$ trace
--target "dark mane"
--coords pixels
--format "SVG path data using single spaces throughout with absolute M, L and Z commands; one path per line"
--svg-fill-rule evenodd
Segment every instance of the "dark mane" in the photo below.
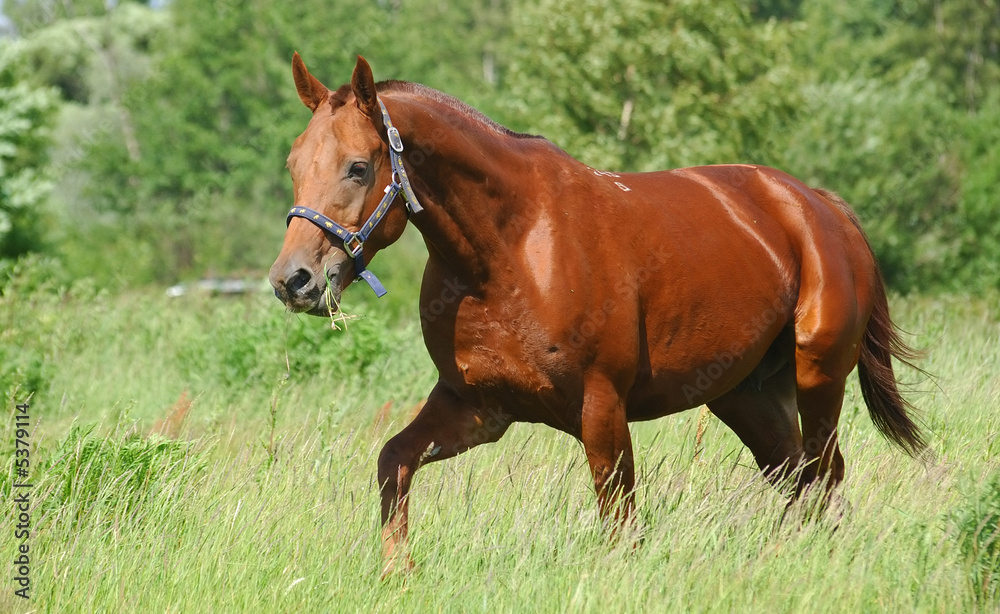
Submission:
M 535 135 L 513 131 L 488 117 L 478 110 L 456 98 L 429 87 L 413 82 L 394 80 L 388 80 L 376 84 L 377 91 L 398 92 L 403 92 L 427 98 L 444 105 L 466 116 L 503 135 L 522 139 L 543 137 Z

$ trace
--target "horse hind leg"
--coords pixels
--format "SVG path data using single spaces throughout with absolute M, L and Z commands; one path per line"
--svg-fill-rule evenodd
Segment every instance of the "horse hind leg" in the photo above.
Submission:
M 800 477 L 799 493 L 818 482 L 824 483 L 828 493 L 844 479 L 845 465 L 839 446 L 837 429 L 844 397 L 847 377 L 857 364 L 860 346 L 864 331 L 864 321 L 858 317 L 859 305 L 842 302 L 835 307 L 802 309 L 796 323 L 796 346 L 795 353 L 797 402 L 802 425 L 803 447 L 807 462 Z
M 774 343 L 760 366 L 751 376 L 752 382 L 738 386 L 724 395 L 708 403 L 709 409 L 733 431 L 752 453 L 757 464 L 768 479 L 777 486 L 784 486 L 799 471 L 803 456 L 802 438 L 800 434 L 796 401 L 796 372 L 793 359 L 790 329 Z
M 802 318 L 782 332 L 747 381 L 707 405 L 709 409 L 736 433 L 753 454 L 758 465 L 773 484 L 793 486 L 793 501 L 816 482 L 823 481 L 828 493 L 843 480 L 845 464 L 837 439 L 837 429 L 847 378 L 856 361 L 856 351 L 851 351 L 855 328 L 825 318 L 825 328 L 804 329 Z
M 802 426 L 803 448 L 806 460 L 799 482 L 798 493 L 802 492 L 817 482 L 823 482 L 827 490 L 831 490 L 845 478 L 845 464 L 839 445 L 837 429 L 845 391 L 847 374 L 829 364 L 838 360 L 825 359 L 805 350 L 798 350 L 797 355 L 797 397 Z

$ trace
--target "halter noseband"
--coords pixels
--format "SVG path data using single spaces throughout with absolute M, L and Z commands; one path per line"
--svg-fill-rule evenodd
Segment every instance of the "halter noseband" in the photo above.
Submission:
M 333 234 L 342 241 L 345 250 L 355 263 L 356 279 L 364 279 L 379 298 L 385 295 L 387 291 L 375 275 L 365 267 L 363 255 L 363 246 L 370 234 L 382 219 L 397 196 L 402 193 L 408 213 L 419 213 L 422 209 L 408 179 L 402 160 L 403 145 L 399 132 L 393 125 L 383 101 L 378 99 L 387 133 L 390 149 L 389 153 L 392 170 L 391 183 L 384 189 L 384 195 L 373 212 L 357 232 L 353 232 L 317 211 L 307 207 L 292 207 L 286 218 L 286 227 L 294 217 L 300 217 L 311 222 L 325 231 Z

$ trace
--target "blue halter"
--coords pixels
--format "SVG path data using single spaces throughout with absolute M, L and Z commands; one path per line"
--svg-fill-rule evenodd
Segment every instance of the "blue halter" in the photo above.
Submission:
M 385 188 L 383 197 L 373 212 L 357 232 L 353 232 L 312 208 L 296 206 L 292 208 L 286 218 L 286 227 L 295 216 L 309 221 L 324 230 L 335 235 L 343 242 L 343 246 L 348 255 L 354 260 L 356 279 L 364 279 L 379 298 L 385 295 L 387 291 L 375 275 L 365 267 L 363 255 L 363 245 L 371 233 L 382 219 L 397 196 L 402 193 L 408 213 L 419 213 L 422 209 L 412 188 L 402 163 L 403 144 L 398 130 L 394 127 L 384 104 L 378 99 L 384 123 L 387 129 L 392 176 L 390 184 Z

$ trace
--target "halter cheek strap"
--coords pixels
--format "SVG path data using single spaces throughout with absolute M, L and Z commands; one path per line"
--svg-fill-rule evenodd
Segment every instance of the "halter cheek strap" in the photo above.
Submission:
M 363 247 L 369 236 L 382 219 L 397 196 L 402 193 L 408 213 L 417 213 L 423 210 L 411 186 L 402 162 L 403 144 L 398 130 L 394 127 L 384 104 L 378 99 L 390 146 L 390 159 L 392 170 L 391 183 L 385 188 L 383 197 L 373 212 L 357 232 L 353 232 L 326 216 L 311 208 L 297 206 L 292 208 L 286 218 L 286 227 L 295 216 L 305 219 L 341 240 L 346 253 L 354 260 L 356 279 L 364 279 L 379 298 L 386 294 L 386 289 L 374 274 L 366 268 L 363 255 Z

